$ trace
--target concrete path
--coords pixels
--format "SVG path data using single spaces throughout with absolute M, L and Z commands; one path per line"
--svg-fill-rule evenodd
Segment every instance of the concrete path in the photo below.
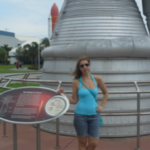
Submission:
M 26 67 L 24 67 L 17 69 L 18 68 L 13 68 L 9 70 L 13 70 L 16 71 L 14 70 L 19 71 L 37 71 L 35 70 L 31 70 Z M 11 74 L 15 74 L 13 73 L 0 73 L 0 80 L 3 76 L 4 75 Z
M 27 67 L 19 68 L 18 70 L 17 68 L 13 68 L 9 70 L 16 70 L 16 71 L 35 71 L 35 70 L 29 70 Z M 0 73 L 0 80 L 4 75 L 8 75 L 8 74 L 19 74 L 19 73 Z M 40 74 L 37 74 L 35 75 L 35 74 L 32 75 L 31 73 L 30 78 L 36 78 L 37 77 L 37 78 L 40 78 Z M 22 79 L 24 75 L 17 75 L 17 76 L 13 76 L 11 78 L 17 78 L 17 79 Z M 3 86 L 4 85 L 4 83 L 0 83 L 0 86 Z M 20 74 L 24 74 L 24 73 L 20 73 Z M 15 83 L 15 82 L 12 82 Z M 26 72 L 25 72 L 26 73 Z M 34 73 L 34 72 L 33 72 Z
M 5 73 L 0 73 L 0 79 L 5 75 L 7 74 Z
M 27 67 L 21 67 L 23 68 L 18 68 L 18 69 L 16 68 L 8 69 L 11 70 L 24 71 L 39 71 L 37 70 L 33 70 L 27 68 Z
M 17 125 L 17 142 L 18 150 L 37 150 L 36 145 L 36 128 L 35 128 L 31 125 Z M 100 138 L 99 140 L 98 147 L 95 149 L 98 150 L 135 150 L 136 148 L 136 137 L 131 137 L 133 138 Z M 13 125 L 9 123 L 7 123 L 7 135 L 9 136 L 4 138 L 2 137 L 3 133 L 3 124 L 1 121 L 0 126 L 0 150 L 13 150 Z M 42 131 L 41 132 L 41 150 L 55 150 L 56 142 L 56 135 L 54 134 Z M 59 139 L 59 146 L 61 147 L 60 150 L 78 150 L 78 146 L 77 139 L 76 137 L 59 135 Z M 141 139 L 141 144 L 140 148 L 143 150 L 150 150 L 150 135 L 146 136 L 141 136 L 140 141 Z

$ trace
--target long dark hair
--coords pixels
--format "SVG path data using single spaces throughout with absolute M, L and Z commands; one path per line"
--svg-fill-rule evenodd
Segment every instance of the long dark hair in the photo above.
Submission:
M 87 60 L 90 65 L 90 60 L 87 56 L 83 56 L 79 58 L 77 62 L 75 70 L 72 72 L 72 76 L 73 74 L 75 78 L 73 79 L 78 79 L 82 76 L 82 72 L 81 72 L 79 67 L 81 66 L 79 66 L 81 61 L 83 60 Z

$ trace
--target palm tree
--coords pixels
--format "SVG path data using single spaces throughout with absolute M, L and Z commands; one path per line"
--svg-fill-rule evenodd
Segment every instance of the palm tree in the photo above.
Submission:
M 23 61 L 24 57 L 25 57 L 23 48 L 20 46 L 16 49 L 16 52 L 14 54 L 17 60 L 19 61 Z
M 41 54 L 41 51 L 45 49 L 45 48 L 50 46 L 50 42 L 48 38 L 43 38 L 40 43 L 39 45 L 40 51 Z M 43 61 L 42 55 L 41 57 L 40 55 L 40 60 Z
M 0 60 L 3 64 L 3 62 L 6 63 L 7 55 L 7 53 L 5 49 L 4 48 L 0 48 Z
M 42 50 L 47 47 L 50 46 L 50 42 L 48 38 L 43 38 L 45 39 L 42 39 L 39 45 L 41 50 Z
M 9 51 L 13 48 L 11 47 L 10 47 L 6 44 L 3 45 L 5 46 L 0 46 L 6 50 L 8 58 L 9 58 Z
M 17 60 L 21 60 L 22 56 L 22 52 L 21 54 L 22 50 L 21 46 L 19 46 L 16 50 L 16 52 L 14 54 Z
M 26 56 L 30 58 L 32 63 L 32 64 L 37 63 L 38 49 L 38 43 L 34 42 L 32 42 L 30 46 L 30 44 L 26 44 L 23 48 L 26 53 Z

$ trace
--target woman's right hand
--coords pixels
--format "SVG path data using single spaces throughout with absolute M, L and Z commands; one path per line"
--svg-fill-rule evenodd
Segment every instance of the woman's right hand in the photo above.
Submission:
M 59 94 L 63 93 L 61 94 L 65 94 L 65 91 L 62 89 L 60 89 L 57 91 Z

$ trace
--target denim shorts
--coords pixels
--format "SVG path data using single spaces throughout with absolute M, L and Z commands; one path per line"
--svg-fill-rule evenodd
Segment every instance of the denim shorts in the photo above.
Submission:
M 100 125 L 99 124 L 100 120 L 100 116 L 99 114 L 93 115 L 85 115 L 75 114 L 74 117 L 74 126 L 78 137 L 82 137 L 89 136 L 95 138 L 99 138 Z

